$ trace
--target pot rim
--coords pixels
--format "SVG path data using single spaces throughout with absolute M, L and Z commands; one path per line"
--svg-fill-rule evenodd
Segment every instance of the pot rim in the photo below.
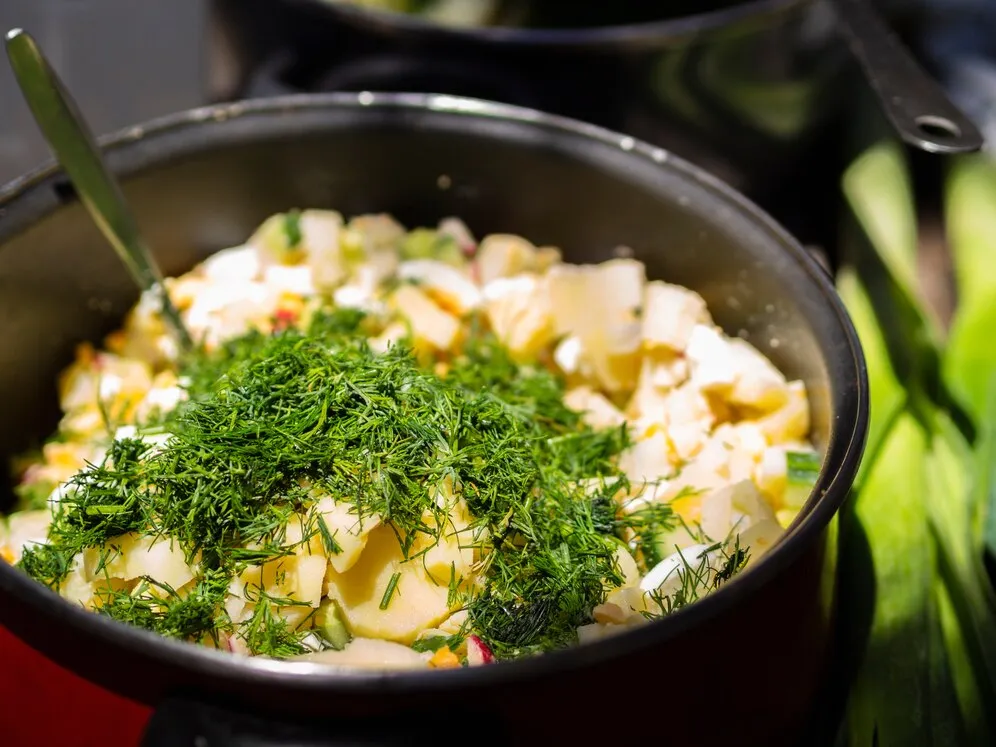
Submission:
M 405 692 L 489 686 L 592 666 L 661 644 L 733 607 L 776 578 L 826 529 L 845 499 L 860 463 L 868 428 L 868 380 L 863 353 L 854 327 L 826 272 L 787 232 L 753 202 L 704 170 L 658 147 L 597 126 L 520 107 L 469 98 L 437 94 L 359 92 L 297 95 L 206 106 L 169 115 L 100 138 L 102 146 L 114 155 L 140 152 L 157 138 L 228 121 L 286 116 L 296 111 L 362 111 L 437 114 L 469 119 L 488 118 L 618 149 L 621 158 L 649 162 L 707 190 L 722 205 L 759 228 L 804 270 L 826 303 L 826 312 L 835 319 L 844 348 L 839 351 L 853 363 L 853 376 L 838 388 L 826 453 L 840 455 L 834 464 L 828 458 L 802 513 L 758 564 L 697 602 L 655 622 L 598 642 L 490 666 L 434 671 L 343 671 L 319 664 L 240 656 L 170 639 L 76 607 L 13 567 L 0 562 L 0 600 L 5 594 L 18 597 L 41 614 L 60 617 L 66 627 L 82 631 L 88 638 L 197 676 L 201 673 L 237 686 L 278 686 L 300 691 L 396 694 Z M 51 207 L 39 215 L 31 198 L 63 175 L 55 163 L 49 163 L 0 187 L 0 217 L 24 201 L 32 224 L 59 208 Z M 136 170 L 143 171 L 160 163 L 160 157 L 151 157 Z M 120 691 L 128 697 L 127 684 Z M 26 227 L 16 224 L 15 233 Z
M 371 27 L 393 34 L 417 34 L 439 40 L 525 47 L 598 48 L 655 45 L 663 39 L 677 39 L 733 25 L 749 19 L 786 11 L 798 6 L 810 4 L 813 0 L 750 0 L 725 8 L 663 20 L 582 28 L 525 28 L 494 26 L 458 27 L 436 23 L 408 13 L 372 8 L 357 4 L 333 2 L 329 0 L 284 0 L 296 5 L 306 5 L 365 27 Z

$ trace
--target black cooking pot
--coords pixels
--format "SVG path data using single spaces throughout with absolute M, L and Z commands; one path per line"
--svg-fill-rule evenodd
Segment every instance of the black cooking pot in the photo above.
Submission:
M 40 652 L 102 686 L 159 708 L 148 729 L 147 745 L 380 744 L 596 744 L 647 737 L 662 745 L 780 745 L 796 737 L 824 673 L 835 593 L 834 516 L 855 476 L 867 428 L 867 383 L 861 350 L 848 317 L 823 270 L 759 209 L 713 177 L 665 151 L 604 130 L 523 109 L 446 96 L 359 94 L 284 98 L 199 109 L 128 130 L 109 141 L 107 154 L 166 273 L 180 273 L 215 250 L 242 242 L 265 216 L 295 206 L 330 207 L 346 212 L 389 211 L 410 225 L 429 224 L 448 214 L 463 217 L 477 234 L 504 230 L 563 247 L 569 261 L 602 261 L 619 245 L 631 246 L 650 274 L 692 287 L 705 297 L 718 323 L 753 342 L 790 376 L 804 379 L 811 395 L 814 442 L 828 454 L 814 494 L 783 539 L 763 561 L 712 595 L 670 617 L 610 640 L 535 658 L 470 669 L 412 673 L 335 672 L 318 665 L 243 658 L 169 640 L 74 607 L 18 571 L 0 563 L 0 622 Z M 0 195 L 0 454 L 9 458 L 53 430 L 58 416 L 54 382 L 79 341 L 98 339 L 117 324 L 137 294 L 59 170 L 48 168 L 7 186 Z
M 892 60 L 898 46 L 880 20 L 869 15 L 867 5 L 882 7 L 895 17 L 910 16 L 908 4 L 881 0 L 708 0 L 703 2 L 649 3 L 626 24 L 635 2 L 612 17 L 618 25 L 543 28 L 446 26 L 415 16 L 330 0 L 221 0 L 224 15 L 258 27 L 260 38 L 294 47 L 293 64 L 283 71 L 283 83 L 294 89 L 334 91 L 423 91 L 472 96 L 537 108 L 601 125 L 662 146 L 700 164 L 759 202 L 804 241 L 825 240 L 838 213 L 835 196 L 844 153 L 840 146 L 841 116 L 855 85 L 885 86 L 881 94 L 905 121 L 906 129 L 917 137 L 916 117 L 925 115 L 942 143 L 956 144 L 956 139 L 944 139 L 939 116 L 946 112 L 964 129 L 964 119 L 949 112 L 921 72 Z M 562 9 L 556 15 L 567 23 L 585 3 L 533 3 Z M 872 43 L 842 35 L 841 10 Z M 858 57 L 876 69 L 862 79 L 852 67 L 847 41 Z M 588 3 L 606 16 L 605 3 Z

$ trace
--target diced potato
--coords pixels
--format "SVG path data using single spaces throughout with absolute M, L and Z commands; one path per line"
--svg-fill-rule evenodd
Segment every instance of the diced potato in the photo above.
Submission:
M 404 339 L 408 334 L 408 330 L 407 326 L 399 322 L 395 322 L 390 324 L 382 330 L 381 334 L 370 340 L 370 346 L 373 351 L 380 353 L 384 353 L 393 345 Z
M 768 552 L 783 534 L 783 529 L 774 518 L 761 520 L 739 533 L 739 540 L 741 547 L 750 547 L 750 559 L 754 562 Z
M 598 305 L 594 300 L 591 280 L 594 270 L 593 266 L 566 264 L 552 267 L 547 275 L 547 287 L 556 335 L 575 335 L 583 341 L 591 335 L 591 330 L 595 327 L 598 314 Z
M 350 630 L 357 636 L 385 639 L 410 644 L 422 630 L 435 626 L 449 616 L 452 611 L 448 605 L 448 586 L 435 583 L 427 574 L 418 560 L 406 562 L 399 541 L 391 527 L 382 525 L 371 532 L 365 549 L 358 562 L 344 574 L 329 574 L 328 596 L 338 602 Z M 393 593 L 387 602 L 385 609 L 380 609 L 394 574 L 399 574 Z
M 714 541 L 723 541 L 729 533 L 732 525 L 733 506 L 731 486 L 725 486 L 711 491 L 703 496 L 701 500 L 701 516 L 699 521 L 702 531 L 706 537 Z
M 329 531 L 341 551 L 328 556 L 330 567 L 337 573 L 345 573 L 356 563 L 367 542 L 371 532 L 382 524 L 379 516 L 371 516 L 360 518 L 356 513 L 354 507 L 345 502 L 338 502 L 330 496 L 324 496 L 316 505 L 315 510 L 324 520 Z
M 643 344 L 651 349 L 665 348 L 678 353 L 683 352 L 687 346 L 694 327 L 698 324 L 710 325 L 712 321 L 704 301 L 700 295 L 686 288 L 659 281 L 652 281 L 646 285 L 644 293 L 642 332 Z
M 226 613 L 231 621 L 238 622 L 244 619 L 243 615 L 247 607 L 246 584 L 238 575 L 232 578 L 226 593 L 224 608 Z
M 727 396 L 731 402 L 764 411 L 772 411 L 784 405 L 789 397 L 788 384 L 783 374 L 763 355 L 745 340 L 733 339 L 730 343 L 733 352 L 734 364 L 736 371 L 736 381 Z
M 468 579 L 472 576 L 475 559 L 475 545 L 474 530 L 471 526 L 472 516 L 462 498 L 456 498 L 454 503 L 449 506 L 448 519 L 439 538 L 427 534 L 417 540 L 414 546 L 414 554 L 424 552 L 419 561 L 427 574 L 437 585 L 449 586 L 452 577 L 457 580 Z M 425 517 L 427 525 L 432 527 L 436 524 L 431 513 Z
M 755 481 L 761 491 L 767 496 L 772 505 L 781 506 L 787 483 L 787 457 L 785 448 L 781 445 L 765 449 L 761 461 L 757 466 L 754 475 Z
M 282 264 L 294 264 L 303 260 L 308 252 L 303 229 L 303 214 L 297 211 L 272 215 L 259 226 L 247 243 L 256 250 L 261 265 L 277 263 Z
M 692 385 L 702 391 L 726 394 L 733 386 L 737 379 L 737 371 L 735 353 L 730 340 L 719 330 L 713 326 L 697 324 L 693 327 L 685 353 L 690 365 Z
M 529 275 L 521 275 L 514 278 L 491 283 L 485 290 L 487 316 L 495 335 L 515 358 L 524 358 L 533 356 L 552 341 L 554 334 L 552 313 L 544 287 L 537 277 Z
M 112 555 L 101 570 L 89 569 L 90 580 L 105 576 L 128 581 L 146 576 L 174 590 L 179 589 L 195 577 L 194 570 L 187 564 L 184 553 L 179 544 L 167 538 L 159 538 L 130 533 L 111 539 L 106 545 Z M 152 594 L 165 594 L 165 591 L 153 585 Z
M 373 213 L 354 217 L 349 222 L 340 240 L 348 255 L 357 255 L 369 259 L 377 255 L 392 254 L 397 256 L 397 247 L 406 234 L 405 228 L 391 216 L 385 213 Z
M 626 547 L 620 546 L 615 551 L 615 559 L 623 578 L 623 586 L 638 586 L 641 576 L 639 569 L 635 560 Z
M 609 591 L 606 598 L 606 602 L 615 605 L 627 613 L 627 619 L 632 622 L 634 617 L 644 618 L 640 613 L 646 610 L 646 598 L 645 594 L 639 587 L 639 577 L 635 584 Z
M 531 242 L 519 236 L 507 234 L 493 234 L 484 238 L 478 248 L 476 255 L 476 263 L 479 281 L 483 287 L 500 278 L 505 278 L 533 270 L 535 265 L 537 250 Z
M 379 639 L 356 637 L 341 650 L 329 650 L 298 656 L 295 660 L 346 668 L 355 668 L 381 670 L 414 669 L 428 668 L 428 662 L 432 655 L 430 652 L 420 653 L 405 645 Z
M 565 393 L 564 402 L 568 407 L 583 414 L 584 422 L 594 429 L 602 429 L 618 427 L 626 422 L 626 417 L 605 397 L 587 386 L 578 386 Z
M 462 316 L 479 307 L 482 302 L 482 292 L 466 272 L 442 261 L 430 259 L 403 261 L 398 267 L 398 275 L 401 279 L 418 281 L 419 287 L 425 291 L 444 309 L 458 316 Z
M 585 346 L 597 383 L 606 391 L 616 393 L 630 391 L 636 386 L 639 374 L 641 359 L 636 331 L 636 327 L 631 326 L 629 333 L 620 328 L 615 331 L 605 330 L 600 331 L 587 341 Z M 628 339 L 630 346 L 628 350 L 622 349 Z
M 273 598 L 290 598 L 296 590 L 296 556 L 283 556 L 260 564 L 248 565 L 239 576 L 239 580 L 244 584 L 247 598 L 254 601 L 258 599 L 261 593 Z
M 300 296 L 306 296 L 313 295 L 316 291 L 312 268 L 306 264 L 288 266 L 284 265 L 272 265 L 265 268 L 263 275 L 263 282 L 275 290 L 285 293 L 291 293 Z
M 391 306 L 409 322 L 416 343 L 423 343 L 436 350 L 449 350 L 454 347 L 460 332 L 460 324 L 457 319 L 443 310 L 421 291 L 412 285 L 405 284 L 396 289 L 390 299 Z
M 662 356 L 643 355 L 637 386 L 626 407 L 626 414 L 634 418 L 639 417 L 655 420 L 666 424 L 667 394 L 687 378 L 687 362 L 681 357 L 666 354 Z
M 670 474 L 672 467 L 668 455 L 668 445 L 666 435 L 661 431 L 657 431 L 648 437 L 637 441 L 619 456 L 619 468 L 629 479 L 635 488 L 639 489 L 643 483 L 655 481 Z
M 59 586 L 59 595 L 71 603 L 84 607 L 90 607 L 93 602 L 94 591 L 92 582 L 85 576 L 84 553 L 79 553 L 73 562 L 71 571 Z
M 808 435 L 810 428 L 810 418 L 809 405 L 805 385 L 802 381 L 793 381 L 788 384 L 788 400 L 783 406 L 773 412 L 754 421 L 771 444 L 777 444 L 793 441 L 804 440 Z
M 553 355 L 554 361 L 563 373 L 569 377 L 582 371 L 584 367 L 584 354 L 583 343 L 580 338 L 574 335 L 569 335 L 561 340 L 556 347 Z
M 734 514 L 734 521 L 742 523 L 739 518 L 744 516 L 751 525 L 759 522 L 775 520 L 775 514 L 770 505 L 766 502 L 754 483 L 750 480 L 744 480 L 729 486 Z
M 11 564 L 16 563 L 22 558 L 24 547 L 38 544 L 44 544 L 47 540 L 48 529 L 52 520 L 51 513 L 47 510 L 16 512 L 7 518 L 6 536 L 1 541 L 6 542 L 1 548 Z
M 244 245 L 220 251 L 204 260 L 199 269 L 203 276 L 207 281 L 215 283 L 232 282 L 245 282 L 258 280 L 261 269 L 261 264 L 258 252 L 254 246 Z M 186 302 L 179 305 L 186 306 L 194 299 L 190 291 L 177 288 L 178 297 L 173 297 L 175 302 L 181 298 Z
M 640 584 L 640 589 L 645 592 L 657 591 L 663 594 L 672 593 L 680 584 L 680 577 L 686 567 L 696 568 L 704 557 L 708 555 L 712 545 L 700 544 L 688 547 L 665 558 L 646 574 Z
M 324 556 L 318 555 L 297 555 L 294 570 L 295 574 L 292 598 L 299 601 L 312 608 L 318 608 L 323 595 L 323 587 L 326 574 L 327 562 Z

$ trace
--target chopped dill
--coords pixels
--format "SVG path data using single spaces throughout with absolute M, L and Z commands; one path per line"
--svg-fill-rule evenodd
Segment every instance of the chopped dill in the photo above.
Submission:
M 400 572 L 395 572 L 391 577 L 386 587 L 382 598 L 378 607 L 382 610 L 387 610 L 395 593 L 401 576 Z
M 627 429 L 592 430 L 563 402 L 563 382 L 542 365 L 516 362 L 478 323 L 442 378 L 427 370 L 408 347 L 397 345 L 379 355 L 367 346 L 368 320 L 361 312 L 341 310 L 314 313 L 307 330 L 255 331 L 187 359 L 180 371 L 190 398 L 161 423 L 169 439 L 153 448 L 138 438 L 116 440 L 102 464 L 90 466 L 73 480 L 74 491 L 57 508 L 48 543 L 28 550 L 19 564 L 30 575 L 57 588 L 78 553 L 129 532 L 171 537 L 200 568 L 195 586 L 180 599 L 172 590 L 141 588 L 110 593 L 101 612 L 172 636 L 194 638 L 231 628 L 252 653 L 283 657 L 303 653 L 306 630 L 292 630 L 276 608 L 281 602 L 261 593 L 248 620 L 235 625 L 221 612 L 228 582 L 245 567 L 292 553 L 285 536 L 290 518 L 306 515 L 320 493 L 350 504 L 359 518 L 377 515 L 394 527 L 406 556 L 420 536 L 438 539 L 446 523 L 435 497 L 444 484 L 463 496 L 485 541 L 477 574 L 478 588 L 462 599 L 472 628 L 501 659 L 574 644 L 578 627 L 591 621 L 591 610 L 605 600 L 606 588 L 623 582 L 615 555 L 620 538 L 665 530 L 673 520 L 665 506 L 617 519 L 614 497 L 627 483 L 616 467 L 616 456 L 629 445 Z M 321 538 L 327 552 L 337 552 L 338 542 L 322 520 L 305 532 Z M 383 610 L 397 591 L 398 576 L 393 576 L 380 603 Z M 455 600 L 462 579 L 450 578 L 450 594 Z
M 301 214 L 300 210 L 294 209 L 286 213 L 283 218 L 283 229 L 286 239 L 288 247 L 293 249 L 297 247 L 301 244 L 303 237 L 300 224 Z

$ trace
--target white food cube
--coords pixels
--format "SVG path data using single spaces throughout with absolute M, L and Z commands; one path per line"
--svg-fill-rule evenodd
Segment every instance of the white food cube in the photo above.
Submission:
M 544 284 L 535 276 L 522 275 L 515 278 L 495 281 L 485 288 L 486 310 L 489 322 L 496 336 L 514 357 L 520 358 L 534 355 L 551 341 L 554 335 L 552 314 Z
M 390 324 L 376 337 L 370 340 L 369 344 L 371 349 L 375 352 L 383 354 L 393 345 L 397 343 L 408 335 L 408 329 L 405 324 L 398 322 Z
M 666 424 L 667 400 L 669 392 L 683 382 L 687 376 L 687 364 L 684 359 L 676 356 L 657 357 L 645 355 L 642 360 L 637 386 L 626 408 L 627 414 L 635 418 L 648 418 Z
M 768 552 L 783 534 L 783 529 L 775 518 L 767 518 L 753 524 L 738 534 L 741 548 L 749 547 L 752 563 Z
M 666 594 L 672 591 L 680 585 L 680 577 L 689 566 L 693 569 L 697 568 L 703 559 L 708 556 L 711 545 L 697 544 L 684 549 L 669 556 L 653 567 L 646 575 L 641 582 L 640 589 L 645 592 L 658 592 Z
M 639 488 L 643 483 L 656 481 L 669 475 L 672 471 L 672 467 L 668 457 L 668 444 L 664 433 L 658 430 L 648 437 L 638 440 L 619 455 L 619 468 L 629 479 L 635 488 Z
M 87 568 L 88 579 L 93 580 L 102 577 L 118 578 L 127 581 L 147 576 L 175 590 L 179 589 L 195 577 L 194 570 L 187 564 L 184 552 L 178 543 L 168 538 L 141 536 L 135 533 L 130 533 L 114 538 L 106 543 L 106 547 L 111 548 L 111 558 L 99 572 L 94 568 Z M 166 595 L 167 592 L 153 585 L 150 591 L 155 595 Z
M 728 395 L 729 400 L 734 403 L 748 406 L 765 411 L 772 411 L 785 404 L 788 399 L 788 383 L 782 373 L 762 354 L 755 348 L 744 340 L 734 339 L 731 343 L 736 371 L 736 380 Z
M 644 345 L 650 349 L 663 348 L 679 353 L 684 351 L 688 344 L 694 327 L 699 324 L 711 324 L 711 319 L 704 300 L 700 295 L 686 288 L 659 281 L 652 281 L 645 286 L 642 319 L 642 336 Z
M 460 331 L 460 324 L 457 319 L 440 308 L 427 296 L 414 286 L 406 284 L 396 288 L 390 300 L 391 304 L 410 324 L 416 341 L 425 343 L 437 350 L 449 350 L 454 347 Z
M 703 391 L 725 393 L 733 386 L 736 380 L 737 372 L 735 353 L 730 340 L 719 330 L 712 326 L 698 324 L 693 327 L 685 353 L 690 365 L 691 381 L 695 387 Z
M 529 241 L 519 236 L 507 234 L 493 234 L 484 238 L 478 248 L 475 259 L 480 283 L 486 285 L 498 279 L 512 276 L 535 269 L 536 247 Z
M 643 293 L 646 282 L 646 269 L 642 262 L 631 259 L 612 259 L 597 265 L 595 282 L 599 292 L 592 298 L 604 311 L 603 324 L 608 326 L 610 330 L 615 331 L 625 328 L 632 340 L 627 339 L 621 349 L 628 350 L 638 346 L 642 324 L 640 320 Z
M 402 262 L 398 267 L 397 272 L 400 279 L 418 281 L 420 287 L 430 294 L 439 305 L 460 316 L 464 315 L 480 306 L 482 299 L 482 292 L 474 282 L 464 271 L 444 262 L 430 259 L 420 259 Z
M 810 418 L 809 405 L 805 386 L 802 381 L 793 381 L 788 384 L 787 392 L 788 398 L 784 405 L 773 412 L 755 421 L 756 424 L 771 444 L 776 444 L 804 440 L 808 435 L 810 428 Z
M 606 397 L 587 386 L 579 386 L 568 391 L 564 396 L 564 403 L 573 410 L 583 413 L 584 417 L 584 422 L 594 429 L 604 429 L 618 427 L 626 422 L 626 417 Z
M 201 266 L 201 270 L 205 278 L 210 282 L 220 283 L 227 282 L 246 282 L 258 279 L 261 267 L 258 251 L 254 247 L 246 245 L 223 250 L 205 259 Z
M 758 488 L 772 500 L 776 505 L 780 504 L 784 496 L 787 483 L 787 454 L 785 448 L 781 446 L 775 446 L 765 450 L 754 474 L 754 478 Z
M 343 227 L 342 216 L 332 211 L 306 211 L 302 214 L 300 224 L 304 242 L 308 248 L 308 263 L 312 270 L 312 280 L 317 289 L 325 291 L 331 290 L 342 284 L 349 276 L 349 267 L 341 245 Z
M 263 282 L 275 291 L 289 293 L 301 296 L 311 296 L 317 291 L 313 280 L 312 268 L 306 264 L 299 265 L 271 265 L 266 267 L 263 273 Z
M 584 359 L 583 350 L 583 344 L 580 338 L 574 335 L 567 335 L 556 347 L 553 355 L 554 361 L 563 373 L 569 376 L 577 373 L 581 371 Z
M 47 540 L 48 529 L 52 520 L 52 513 L 47 510 L 17 512 L 7 518 L 5 537 L 0 539 L 0 550 L 11 564 L 17 563 L 21 558 L 25 548 L 38 544 L 44 544 Z

